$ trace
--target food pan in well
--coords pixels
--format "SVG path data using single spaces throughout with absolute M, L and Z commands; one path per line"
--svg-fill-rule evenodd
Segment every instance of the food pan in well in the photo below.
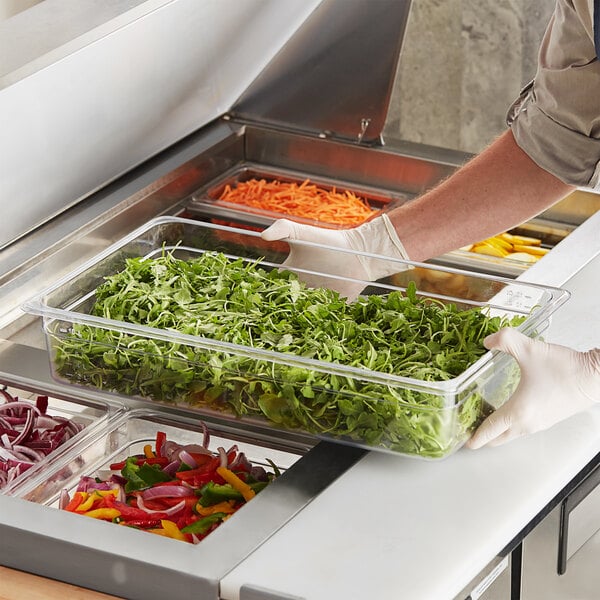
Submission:
M 163 432 L 166 440 L 158 446 L 166 452 L 173 450 L 172 443 L 203 445 L 206 433 L 196 415 L 189 417 L 165 414 L 165 410 L 135 409 L 112 418 L 106 427 L 84 438 L 41 476 L 24 482 L 15 490 L 13 496 L 0 496 L 0 529 L 6 541 L 0 552 L 3 564 L 121 597 L 158 598 L 167 594 L 184 597 L 218 598 L 219 581 L 306 503 L 314 489 L 292 488 L 286 492 L 286 481 L 273 481 L 220 524 L 204 534 L 195 534 L 202 543 L 183 543 L 178 534 L 177 497 L 163 496 L 163 504 L 173 503 L 167 515 L 148 512 L 149 517 L 155 516 L 160 523 L 155 534 L 140 530 L 142 523 L 122 525 L 107 521 L 106 508 L 92 508 L 92 514 L 81 502 L 79 514 L 59 508 L 64 491 L 75 498 L 74 488 L 80 484 L 92 486 L 89 476 L 107 477 L 106 468 L 134 453 L 145 455 L 150 447 L 156 455 L 156 441 Z M 229 452 L 228 468 L 242 477 L 244 460 L 240 459 L 240 451 L 256 467 L 262 465 L 265 470 L 279 469 L 282 480 L 291 477 L 292 486 L 299 482 L 290 467 L 300 458 L 296 451 L 279 451 L 260 445 L 246 435 L 238 435 L 224 424 L 206 423 L 210 436 L 209 450 L 219 452 L 218 446 Z M 220 519 L 230 506 L 231 499 L 222 504 L 202 507 Z M 85 498 L 90 505 L 103 495 L 110 502 L 108 491 L 101 489 Z M 128 513 L 125 507 L 123 514 L 133 518 L 134 505 Z M 231 494 L 232 490 L 223 485 L 224 490 L 211 490 Z M 187 447 L 193 459 L 198 449 Z M 148 511 L 152 510 L 151 500 L 143 504 Z M 237 446 L 237 458 L 233 459 L 232 446 Z M 152 487 L 158 492 L 163 483 L 158 482 Z M 185 501 L 194 504 L 190 496 L 185 494 Z M 304 458 L 312 465 L 309 452 Z M 160 533 L 162 528 L 173 537 Z M 165 482 L 164 487 L 172 486 L 172 482 Z M 318 485 L 327 483 L 326 477 Z
M 238 511 L 270 484 L 299 458 L 298 454 L 259 446 L 229 434 L 197 419 L 188 419 L 143 409 L 135 409 L 115 418 L 103 429 L 84 439 L 42 476 L 15 487 L 14 494 L 24 499 L 104 521 L 143 530 L 190 543 L 198 543 Z
M 518 380 L 518 369 L 512 357 L 483 349 L 482 337 L 505 322 L 536 337 L 554 310 L 569 296 L 564 290 L 465 272 L 467 294 L 422 293 L 413 280 L 400 286 L 382 282 L 371 283 L 296 269 L 282 271 L 278 268 L 287 256 L 278 241 L 275 251 L 254 232 L 172 217 L 155 218 L 26 304 L 24 309 L 43 316 L 54 376 L 62 381 L 97 388 L 126 397 L 136 397 L 188 407 L 201 414 L 219 413 L 243 428 L 247 424 L 264 424 L 276 431 L 293 430 L 344 443 L 426 458 L 442 458 L 459 448 L 480 421 L 508 397 Z M 93 308 L 99 293 L 110 296 L 113 285 L 105 277 L 129 277 L 134 270 L 143 276 L 137 299 L 130 298 L 130 282 L 124 286 L 128 316 L 123 316 L 121 302 L 103 299 L 104 313 Z M 308 277 L 324 286 L 334 281 L 347 287 L 366 288 L 354 303 L 323 287 L 308 288 L 299 280 Z M 414 266 L 442 273 L 459 273 L 453 269 L 373 257 L 409 274 Z M 191 263 L 204 274 L 189 289 Z M 200 311 L 196 319 L 188 318 L 188 310 Z M 170 272 L 173 264 L 187 272 Z M 186 317 L 175 324 L 181 309 Z M 134 257 L 125 272 L 126 258 Z M 343 252 L 348 259 L 357 253 Z
M 267 170 L 263 167 L 246 165 L 231 171 L 197 191 L 187 206 L 192 213 L 206 215 L 214 222 L 225 224 L 242 219 L 259 226 L 265 227 L 281 217 L 308 224 L 331 228 L 339 228 L 356 226 L 377 215 L 393 203 L 406 201 L 409 197 L 371 188 L 359 187 L 343 182 L 282 170 Z
M 67 450 L 83 436 L 89 434 L 106 423 L 111 415 L 120 413 L 119 408 L 100 401 L 81 401 L 75 398 L 61 399 L 43 394 L 36 394 L 2 386 L 0 392 L 0 492 L 8 494 L 24 480 L 33 478 L 62 456 Z

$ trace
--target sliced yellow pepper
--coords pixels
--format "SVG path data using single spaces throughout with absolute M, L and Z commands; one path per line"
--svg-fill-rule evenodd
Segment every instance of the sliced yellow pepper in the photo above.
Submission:
M 75 508 L 76 512 L 85 512 L 92 508 L 93 505 L 97 498 L 94 494 L 89 494 L 86 492 L 80 492 L 81 494 L 85 494 L 85 498 L 81 504 Z
M 95 490 L 94 492 L 97 496 L 104 497 L 111 495 L 117 497 L 118 493 L 118 489 L 112 489 L 110 490 Z
M 159 528 L 155 528 L 151 529 L 146 529 L 145 531 L 158 535 L 160 535 L 164 537 L 170 537 L 167 532 L 166 530 Z M 125 522 L 122 524 L 126 524 Z
M 146 458 L 155 458 L 155 454 L 154 453 L 152 450 L 152 446 L 149 444 L 145 444 L 143 450 L 144 450 L 144 454 Z
M 165 535 L 171 538 L 183 541 L 187 541 L 186 537 L 174 522 L 169 520 L 163 519 L 161 522 L 162 527 L 165 532 Z
M 219 512 L 229 514 L 235 512 L 235 500 L 226 500 L 207 507 L 203 507 L 198 504 L 196 510 L 197 514 L 203 516 L 207 516 L 214 513 Z
M 254 498 L 255 494 L 254 490 L 234 473 L 225 467 L 218 467 L 216 470 L 219 475 L 236 490 L 242 494 L 243 498 L 247 501 Z
M 513 234 L 504 233 L 499 236 L 513 245 L 517 244 L 526 245 L 532 245 L 537 246 L 541 245 L 541 239 L 532 237 Z
M 98 508 L 100 509 L 91 510 L 84 513 L 84 515 L 90 517 L 98 519 L 103 519 L 112 520 L 117 517 L 121 516 L 121 512 L 115 508 Z

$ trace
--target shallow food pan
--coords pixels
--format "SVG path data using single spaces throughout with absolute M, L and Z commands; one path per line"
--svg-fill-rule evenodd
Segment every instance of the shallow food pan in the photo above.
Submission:
M 2 564 L 127 598 L 163 598 L 167 595 L 178 598 L 219 598 L 219 580 L 298 511 L 333 478 L 360 458 L 360 454 L 341 456 L 326 448 L 317 448 L 305 456 L 260 445 L 225 428 L 184 416 L 168 415 L 160 410 L 133 409 L 113 418 L 101 429 L 84 437 L 63 456 L 47 465 L 45 473 L 17 485 L 10 496 L 0 496 L 0 531 L 3 541 L 0 550 Z M 262 466 L 269 471 L 278 470 L 278 476 L 246 503 L 197 543 L 171 538 L 112 522 L 105 516 L 97 513 L 79 514 L 58 508 L 65 491 L 72 497 L 83 477 L 97 477 L 104 480 L 111 465 L 133 455 L 144 454 L 148 447 L 155 449 L 159 431 L 170 443 L 203 445 L 208 431 L 210 438 L 207 447 L 214 453 L 220 447 L 229 452 L 235 446 L 254 466 Z M 316 470 L 312 460 L 323 461 L 325 455 L 338 464 L 333 468 L 325 468 L 324 478 L 318 472 L 310 485 L 303 484 L 292 467 L 303 459 L 309 472 Z
M 113 404 L 79 400 L 75 397 L 64 399 L 2 387 L 0 401 L 0 428 L 3 438 L 0 444 L 0 493 L 10 494 L 14 488 L 46 471 L 49 465 L 58 460 L 75 444 L 84 436 L 92 433 L 107 423 L 110 417 L 122 413 L 124 408 Z M 14 427 L 26 436 L 20 442 L 8 434 Z
M 279 311 L 292 321 L 305 315 L 311 321 L 306 337 L 313 350 L 293 351 L 294 336 L 280 330 L 252 330 L 257 308 L 263 304 L 262 292 L 251 291 L 239 277 L 231 284 L 231 260 L 244 269 L 264 269 L 264 279 L 285 260 L 289 248 L 285 242 L 267 243 L 255 232 L 173 217 L 164 217 L 150 221 L 24 305 L 24 309 L 43 318 L 54 378 L 78 385 L 89 386 L 121 395 L 180 405 L 202 414 L 218 414 L 242 429 L 247 424 L 264 424 L 274 433 L 293 430 L 347 444 L 426 458 L 443 458 L 459 448 L 483 417 L 507 398 L 518 380 L 518 369 L 512 357 L 486 351 L 471 339 L 488 326 L 479 321 L 450 326 L 449 322 L 477 312 L 477 319 L 507 319 L 527 335 L 538 336 L 554 310 L 568 298 L 567 291 L 465 272 L 465 287 L 453 294 L 423 293 L 413 279 L 400 286 L 381 282 L 371 283 L 296 269 L 299 279 L 309 276 L 325 286 L 332 281 L 363 290 L 359 306 L 321 289 L 323 295 L 299 312 L 298 297 Z M 110 276 L 122 271 L 128 258 L 138 257 L 137 265 L 156 265 L 149 258 L 213 260 L 214 251 L 219 251 L 223 269 L 207 299 L 225 298 L 231 289 L 245 296 L 245 307 L 236 309 L 254 338 L 252 344 L 222 337 L 233 312 L 209 312 L 192 326 L 197 333 L 122 321 L 117 307 L 105 316 L 92 313 L 98 287 Z M 360 337 L 364 362 L 349 361 L 338 353 L 343 345 L 350 346 L 369 328 L 362 313 L 389 319 L 381 338 L 393 340 L 408 335 L 419 343 L 419 349 L 404 345 L 405 357 L 385 364 L 387 354 Z M 409 316 L 438 310 L 447 311 L 438 321 L 441 331 L 406 324 Z M 375 257 L 410 275 L 414 267 L 446 273 L 458 273 L 450 269 Z M 189 294 L 170 289 L 179 275 L 163 287 L 165 302 L 197 303 Z M 458 362 L 440 377 L 436 367 L 466 351 L 475 359 L 459 368 Z M 322 321 L 339 321 L 341 329 L 329 344 L 320 341 Z M 440 351 L 445 355 L 425 367 L 418 356 Z M 165 267 L 153 266 L 146 284 L 151 285 Z M 301 283 L 290 284 L 300 295 L 305 293 Z
M 237 222 L 245 219 L 248 223 L 266 227 L 278 219 L 285 218 L 312 225 L 330 228 L 338 228 L 354 226 L 376 216 L 383 210 L 388 209 L 394 204 L 407 201 L 410 196 L 384 190 L 351 184 L 337 180 L 314 176 L 283 169 L 269 169 L 259 165 L 244 164 L 233 169 L 196 192 L 186 207 L 193 213 L 210 215 L 213 222 L 227 223 L 228 219 Z M 328 218 L 325 211 L 318 217 L 316 207 L 312 208 L 316 217 L 305 217 L 307 208 L 303 209 L 299 194 L 299 200 L 290 202 L 284 207 L 266 210 L 255 205 L 251 202 L 231 202 L 223 198 L 227 187 L 234 190 L 238 187 L 252 180 L 272 184 L 292 185 L 297 189 L 305 185 L 313 186 L 325 192 L 336 192 L 341 195 L 350 194 L 353 203 L 360 201 L 365 208 L 363 217 L 357 216 L 356 219 L 340 211 L 332 218 Z M 287 197 L 293 200 L 294 190 Z M 344 204 L 340 198 L 340 208 Z

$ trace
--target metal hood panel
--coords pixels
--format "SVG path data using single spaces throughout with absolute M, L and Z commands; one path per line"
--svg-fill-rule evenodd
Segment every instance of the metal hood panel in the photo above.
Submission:
M 398 59 L 410 8 L 410 0 L 324 0 L 240 98 L 232 110 L 235 116 L 243 120 L 256 121 L 294 130 L 307 131 L 350 140 L 374 141 L 379 139 L 385 122 Z
M 170 0 L 116 0 L 106 22 L 98 24 L 95 8 L 102 0 L 83 0 L 71 4 L 71 11 L 59 10 L 62 0 L 47 0 L 0 24 L 0 39 L 16 46 L 0 63 L 0 202 L 3 207 L 3 222 L 0 228 L 0 249 L 136 166 L 226 112 L 321 0 Z M 44 35 L 44 30 L 55 43 L 34 44 L 41 54 L 31 55 L 27 41 L 33 35 Z M 15 55 L 20 44 L 24 55 Z M 61 29 L 73 36 L 56 34 Z

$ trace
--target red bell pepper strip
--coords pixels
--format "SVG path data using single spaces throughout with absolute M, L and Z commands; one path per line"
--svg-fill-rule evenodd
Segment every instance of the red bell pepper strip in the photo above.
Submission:
M 168 459 L 164 457 L 157 457 L 143 458 L 141 457 L 136 459 L 136 463 L 139 467 L 144 464 L 151 464 L 149 465 L 157 464 L 165 467 L 168 463 Z M 110 464 L 109 468 L 112 470 L 119 471 L 123 469 L 126 463 L 126 460 Z
M 162 448 L 166 440 L 166 433 L 162 431 L 157 431 L 155 445 L 155 453 L 157 457 L 162 457 Z

